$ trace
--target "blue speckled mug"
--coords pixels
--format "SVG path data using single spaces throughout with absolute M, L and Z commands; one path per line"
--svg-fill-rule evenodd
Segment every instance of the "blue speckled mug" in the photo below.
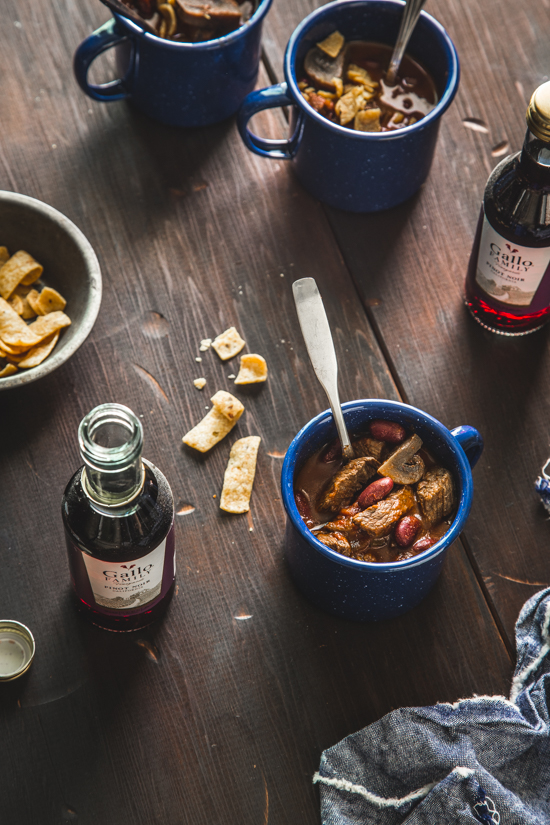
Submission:
M 432 162 L 441 117 L 453 99 L 459 85 L 459 62 L 455 47 L 442 26 L 431 16 L 422 12 L 407 50 L 430 74 L 436 85 L 439 102 L 429 114 L 412 126 L 392 132 L 359 132 L 329 121 L 307 103 L 297 85 L 297 74 L 309 49 L 337 28 L 348 40 L 367 40 L 394 46 L 404 5 L 400 0 L 337 0 L 318 9 L 304 19 L 291 36 L 284 57 L 285 82 L 251 93 L 244 101 L 238 116 L 238 124 L 242 139 L 250 150 L 266 157 L 291 160 L 296 174 L 306 189 L 319 200 L 340 209 L 357 212 L 379 211 L 397 205 L 412 196 L 426 179 Z M 287 140 L 271 140 L 258 137 L 247 128 L 250 118 L 262 109 L 291 105 L 291 137 Z
M 418 604 L 432 588 L 440 572 L 448 548 L 460 533 L 470 511 L 473 493 L 472 468 L 480 457 L 483 447 L 483 439 L 475 427 L 461 426 L 450 431 L 436 419 L 414 407 L 393 401 L 368 399 L 344 403 L 342 407 L 348 430 L 353 434 L 362 434 L 367 430 L 368 422 L 374 419 L 384 419 L 398 422 L 417 433 L 437 460 L 454 474 L 458 495 L 457 513 L 449 530 L 436 544 L 413 558 L 394 563 L 372 563 L 354 560 L 332 550 L 317 539 L 304 523 L 297 509 L 294 494 L 294 478 L 306 459 L 324 444 L 336 437 L 336 430 L 330 410 L 325 411 L 309 422 L 296 436 L 289 447 L 283 464 L 281 484 L 283 501 L 287 515 L 285 554 L 293 580 L 307 598 L 320 608 L 342 618 L 360 621 L 389 619 L 406 612 Z
M 204 42 L 192 43 L 163 39 L 145 31 L 131 20 L 118 14 L 83 41 L 76 50 L 73 65 L 76 78 L 83 91 L 94 100 L 107 101 L 126 99 L 147 115 L 165 124 L 183 127 L 208 125 L 222 120 L 235 113 L 246 95 L 255 87 L 260 58 L 262 22 L 273 0 L 260 0 L 254 14 L 243 26 L 225 36 Z M 100 85 L 88 83 L 88 69 L 97 56 L 111 47 L 116 47 L 117 68 L 121 79 Z

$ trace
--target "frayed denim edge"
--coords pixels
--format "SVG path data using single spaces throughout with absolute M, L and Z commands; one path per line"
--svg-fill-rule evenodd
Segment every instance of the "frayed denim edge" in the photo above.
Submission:
M 313 778 L 313 784 L 320 783 L 334 787 L 338 789 L 358 794 L 374 805 L 379 808 L 398 808 L 418 799 L 424 798 L 440 782 L 433 782 L 401 798 L 384 798 L 376 795 L 369 791 L 363 786 L 354 784 L 344 779 L 324 777 L 317 771 Z M 474 772 L 471 768 L 456 766 L 451 773 L 466 778 L 472 776 Z

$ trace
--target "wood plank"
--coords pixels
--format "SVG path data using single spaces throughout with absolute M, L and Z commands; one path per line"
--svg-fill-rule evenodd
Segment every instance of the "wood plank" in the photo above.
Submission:
M 104 18 L 102 7 L 9 3 L 6 18 L 22 24 L 1 33 L 0 70 L 3 86 L 3 126 L 0 186 L 39 197 L 63 211 L 83 229 L 101 258 L 105 289 L 102 310 L 90 338 L 68 364 L 40 382 L 0 396 L 0 472 L 2 495 L 0 534 L 2 614 L 27 623 L 37 636 L 37 657 L 26 680 L 0 689 L 3 820 L 21 825 L 73 821 L 103 825 L 180 825 L 225 822 L 317 823 L 317 796 L 310 783 L 322 749 L 395 707 L 507 690 L 511 664 L 461 546 L 453 547 L 437 588 L 419 608 L 393 622 L 364 626 L 336 620 L 312 608 L 292 586 L 282 558 L 283 511 L 278 487 L 282 454 L 298 428 L 327 404 L 307 362 L 292 302 L 291 283 L 296 276 L 314 275 L 325 299 L 342 368 L 342 399 L 369 395 L 396 398 L 398 394 L 320 206 L 304 193 L 284 166 L 262 161 L 244 150 L 232 123 L 185 132 L 157 125 L 123 104 L 99 105 L 82 96 L 70 74 L 70 55 L 81 38 Z M 166 473 L 179 509 L 190 503 L 196 510 L 177 517 L 178 589 L 165 622 L 138 634 L 111 635 L 85 624 L 73 613 L 59 508 L 62 489 L 79 463 L 75 433 L 80 419 L 91 407 L 109 399 L 126 404 L 143 416 L 146 455 Z M 181 446 L 181 435 L 204 414 L 211 392 L 231 388 L 235 362 L 222 364 L 211 351 L 199 355 L 198 342 L 235 324 L 252 350 L 266 355 L 271 373 L 266 387 L 239 394 L 248 408 L 231 439 L 250 433 L 263 437 L 250 518 L 220 514 L 217 500 L 230 445 L 222 442 L 209 456 L 196 456 Z M 201 394 L 191 384 L 202 373 L 209 383 Z M 276 115 L 269 114 L 265 128 L 277 129 Z
M 550 583 L 547 567 L 548 524 L 532 485 L 548 455 L 547 412 L 550 361 L 547 350 L 547 330 L 524 339 L 508 340 L 484 331 L 471 320 L 462 304 L 463 284 L 486 178 L 505 152 L 520 150 L 525 130 L 525 109 L 532 90 L 548 78 L 544 32 L 546 9 L 530 3 L 520 8 L 511 2 L 489 6 L 448 0 L 426 6 L 446 27 L 458 48 L 462 70 L 461 86 L 454 104 L 444 117 L 432 171 L 418 195 L 400 207 L 377 215 L 354 215 L 327 208 L 328 217 L 371 320 L 377 330 L 403 396 L 413 404 L 431 413 L 451 427 L 463 422 L 477 426 L 486 439 L 486 452 L 475 473 L 476 494 L 473 510 L 464 535 L 496 611 L 513 646 L 513 628 L 519 609 L 527 598 Z M 303 12 L 322 4 L 280 2 L 269 17 L 266 50 L 279 75 L 285 42 Z M 478 119 L 487 131 L 474 131 L 467 126 L 470 118 Z

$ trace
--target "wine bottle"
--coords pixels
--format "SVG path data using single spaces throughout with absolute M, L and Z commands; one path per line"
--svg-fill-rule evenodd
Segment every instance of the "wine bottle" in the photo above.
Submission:
M 532 96 L 526 115 L 528 129 L 522 150 L 507 157 L 495 167 L 488 180 L 466 278 L 466 304 L 473 317 L 485 328 L 503 335 L 524 335 L 540 328 L 550 317 L 550 81 L 537 88 Z
M 172 596 L 175 578 L 174 511 L 172 492 L 164 475 L 142 456 L 143 432 L 141 422 L 129 408 L 110 402 L 99 406 L 85 416 L 78 430 L 79 447 L 84 464 L 69 481 L 62 500 L 62 515 L 65 531 L 71 579 L 79 608 L 96 624 L 109 630 L 124 631 L 141 629 L 162 615 Z

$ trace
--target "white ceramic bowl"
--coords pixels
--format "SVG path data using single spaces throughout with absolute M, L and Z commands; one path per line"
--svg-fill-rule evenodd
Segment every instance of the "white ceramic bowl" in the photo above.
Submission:
M 7 247 L 11 255 L 20 249 L 27 251 L 44 267 L 43 279 L 46 284 L 59 291 L 67 301 L 66 311 L 72 322 L 71 326 L 62 330 L 59 340 L 52 354 L 40 365 L 0 380 L 0 390 L 6 390 L 32 382 L 50 373 L 69 359 L 85 340 L 92 328 L 98 314 L 101 301 L 102 287 L 100 268 L 94 250 L 82 232 L 64 215 L 49 205 L 28 196 L 0 190 L 0 245 Z

